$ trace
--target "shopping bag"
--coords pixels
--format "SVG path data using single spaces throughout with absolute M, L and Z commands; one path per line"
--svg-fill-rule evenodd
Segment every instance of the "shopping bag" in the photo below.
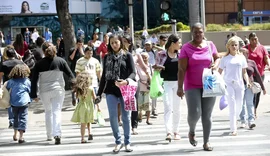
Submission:
M 221 96 L 225 95 L 226 91 L 225 83 L 221 75 L 216 71 L 211 69 L 205 68 L 204 67 L 202 79 L 203 85 L 203 97 L 210 97 Z
M 259 83 L 255 82 L 252 82 L 251 87 L 251 89 L 253 94 L 257 94 L 257 93 L 261 92 L 262 89 Z
M 121 86 L 120 89 L 124 102 L 124 107 L 126 111 L 137 111 L 136 99 L 135 96 L 137 89 L 137 87 L 138 83 L 131 79 L 128 79 L 129 84 L 124 86 Z
M 158 71 L 154 71 L 154 73 L 151 80 L 150 89 L 150 97 L 152 98 L 156 98 L 161 97 L 164 93 L 163 82 L 163 78 L 160 77 L 160 72 Z
M 10 95 L 11 89 L 8 91 L 6 87 L 7 83 L 6 81 L 4 84 L 4 85 L 1 86 L 0 91 L 0 108 L 4 108 L 5 109 L 10 107 Z
M 105 120 L 101 111 L 98 111 L 97 114 L 97 121 L 99 126 L 105 126 Z
M 228 102 L 225 96 L 226 95 L 222 96 L 220 100 L 219 105 L 220 110 L 222 110 L 228 106 Z

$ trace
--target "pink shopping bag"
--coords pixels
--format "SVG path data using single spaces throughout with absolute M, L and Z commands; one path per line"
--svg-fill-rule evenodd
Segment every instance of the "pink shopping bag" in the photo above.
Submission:
M 123 86 L 120 87 L 120 89 L 124 102 L 125 106 L 124 107 L 126 111 L 137 111 L 136 102 L 135 94 L 137 89 L 137 82 L 134 81 L 130 79 L 127 81 L 129 81 L 129 85 Z

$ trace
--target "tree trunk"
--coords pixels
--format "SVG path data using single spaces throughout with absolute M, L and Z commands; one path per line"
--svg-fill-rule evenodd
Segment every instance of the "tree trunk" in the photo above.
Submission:
M 190 27 L 195 24 L 195 23 L 200 22 L 200 15 L 199 13 L 200 9 L 200 5 L 199 0 L 190 0 L 188 1 L 189 9 L 189 23 Z
M 56 8 L 58 17 L 60 24 L 62 34 L 64 42 L 65 48 L 65 56 L 66 60 L 68 60 L 69 54 L 69 50 L 73 47 L 75 47 L 76 40 L 74 30 L 73 21 L 72 23 L 72 18 L 69 12 L 69 0 L 56 0 Z

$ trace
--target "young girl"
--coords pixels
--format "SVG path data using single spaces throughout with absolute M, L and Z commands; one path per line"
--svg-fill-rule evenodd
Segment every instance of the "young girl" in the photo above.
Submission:
M 71 120 L 72 122 L 81 123 L 81 143 L 85 143 L 87 142 L 84 138 L 85 132 L 85 128 L 87 124 L 88 132 L 88 140 L 93 140 L 93 136 L 90 132 L 90 123 L 94 122 L 94 105 L 93 101 L 95 100 L 96 96 L 94 91 L 92 87 L 90 87 L 91 85 L 91 78 L 88 72 L 81 72 L 76 78 L 75 84 L 74 86 L 74 90 L 79 101 L 74 112 Z M 99 112 L 99 108 L 97 104 L 98 110 Z
M 14 120 L 14 124 L 13 125 L 14 131 L 13 140 L 16 141 L 18 140 L 18 143 L 24 143 L 25 141 L 23 137 L 23 133 L 25 132 L 27 124 L 28 108 L 29 103 L 30 104 L 31 100 L 29 95 L 31 86 L 31 83 L 28 77 L 30 73 L 30 69 L 24 64 L 17 64 L 11 71 L 9 75 L 10 79 L 7 83 L 7 87 L 6 87 L 10 92 L 10 101 L 13 113 Z M 19 130 L 19 141 L 17 138 L 17 133 Z
M 140 89 L 138 97 L 138 102 L 139 118 L 141 121 L 142 117 L 142 111 L 146 111 L 147 119 L 146 117 L 146 122 L 148 125 L 152 125 L 153 124 L 149 122 L 150 116 L 150 109 L 151 111 L 150 105 L 151 107 L 149 89 L 150 84 L 148 81 L 148 77 L 146 74 L 138 64 L 137 67 L 136 65 L 138 75 L 140 80 L 139 81 L 139 87 Z M 148 60 L 149 58 L 149 56 L 147 52 L 143 52 L 145 53 L 141 53 L 141 55 L 145 64 L 146 65 L 148 66 L 147 71 L 148 73 L 152 73 L 151 70 L 152 70 Z
M 230 38 L 226 46 L 228 53 L 221 59 L 221 63 L 219 69 L 219 71 L 220 75 L 224 69 L 224 78 L 227 88 L 227 93 L 226 97 L 228 101 L 229 106 L 230 120 L 230 128 L 231 132 L 230 135 L 235 136 L 237 135 L 237 116 L 238 118 L 241 111 L 241 110 L 243 102 L 244 92 L 245 88 L 243 78 L 244 78 L 248 87 L 250 87 L 249 79 L 246 70 L 247 66 L 248 68 L 247 62 L 245 58 L 239 51 L 238 39 L 234 37 Z

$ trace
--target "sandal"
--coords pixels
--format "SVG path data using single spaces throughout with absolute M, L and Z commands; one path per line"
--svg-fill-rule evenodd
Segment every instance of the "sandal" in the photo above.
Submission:
M 169 140 L 167 141 L 171 142 L 171 135 L 172 134 L 168 133 L 165 139 L 165 140 Z
M 83 144 L 88 142 L 86 140 L 82 140 L 81 143 Z
M 120 148 L 123 148 L 123 144 L 119 144 L 117 145 L 116 143 L 115 148 L 113 151 L 115 153 L 120 153 L 118 152 L 122 149 Z
M 210 146 L 210 143 L 207 143 L 203 145 L 204 152 L 205 151 L 213 151 L 213 147 Z
M 88 137 L 88 140 L 93 140 L 93 135 L 91 133 Z
M 178 133 L 174 133 L 174 140 L 180 140 L 181 138 L 181 137 Z
M 133 150 L 132 148 L 131 150 L 130 144 L 126 145 L 125 146 L 125 152 L 132 152 Z
M 14 135 L 13 137 L 13 141 L 18 141 L 18 140 Z
M 232 136 L 237 136 L 237 132 L 230 132 L 229 135 Z
M 197 141 L 195 138 L 195 134 L 190 132 L 189 132 L 188 136 L 190 144 L 195 147 L 196 147 L 198 142 Z
M 148 121 L 146 121 L 146 124 L 149 125 L 154 125 Z
M 138 135 L 138 133 L 135 127 L 134 129 L 133 127 L 132 131 L 132 135 Z
M 20 144 L 25 143 L 25 140 L 23 138 L 22 140 L 18 140 L 19 145 Z

